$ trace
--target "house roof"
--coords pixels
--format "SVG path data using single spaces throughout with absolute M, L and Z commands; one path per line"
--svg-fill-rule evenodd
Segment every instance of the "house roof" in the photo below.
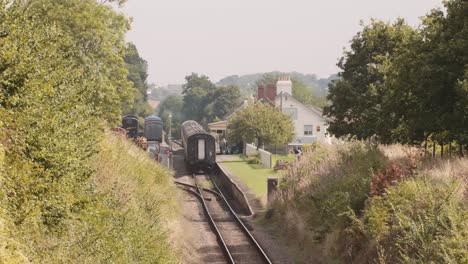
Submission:
M 224 121 L 220 121 L 209 123 L 208 126 L 209 130 L 226 130 L 227 128 L 228 121 L 226 120 L 222 120 Z

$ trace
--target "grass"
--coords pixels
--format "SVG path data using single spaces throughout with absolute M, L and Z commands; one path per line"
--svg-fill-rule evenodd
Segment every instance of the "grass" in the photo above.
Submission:
M 260 164 L 248 164 L 246 160 L 241 157 L 242 161 L 226 162 L 222 163 L 235 175 L 244 183 L 246 184 L 248 188 L 254 192 L 256 196 L 261 197 L 267 194 L 267 177 L 282 177 L 282 173 L 278 172 L 274 172 L 273 169 L 269 169 L 265 168 Z M 273 165 L 278 159 L 289 160 L 294 160 L 294 155 L 288 156 L 273 155 Z
M 316 147 L 313 151 L 307 153 L 286 172 L 281 181 L 278 196 L 270 211 L 260 223 L 274 229 L 272 233 L 277 234 L 283 239 L 297 258 L 295 263 L 310 263 L 312 258 L 317 263 L 468 263 L 468 255 L 466 238 L 468 234 L 468 209 L 467 205 L 468 159 L 437 159 L 425 158 L 417 150 L 402 146 L 380 146 L 356 142 L 348 142 L 341 145 Z
M 96 171 L 90 178 L 90 182 L 84 182 L 87 200 L 77 202 L 69 218 L 63 220 L 62 228 L 58 231 L 45 229 L 38 216 L 33 215 L 26 219 L 26 223 L 16 223 L 3 207 L 6 195 L 4 169 L 6 165 L 3 159 L 3 149 L 0 144 L 0 264 L 9 263 L 180 263 L 177 254 L 173 237 L 173 223 L 177 221 L 179 210 L 175 197 L 176 191 L 170 172 L 149 158 L 148 154 L 125 139 L 107 133 L 99 146 L 100 151 L 93 158 L 93 164 L 86 164 Z
M 274 154 L 272 156 L 272 166 L 274 166 L 275 165 L 277 160 L 284 160 L 288 162 L 294 162 L 296 155 L 294 154 L 290 154 L 286 156 Z

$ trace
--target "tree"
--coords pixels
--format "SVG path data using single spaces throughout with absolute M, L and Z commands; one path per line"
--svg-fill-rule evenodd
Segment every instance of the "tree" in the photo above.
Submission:
M 182 110 L 183 108 L 183 97 L 175 95 L 169 95 L 159 106 L 158 114 L 162 119 L 167 132 L 169 128 L 169 115 L 173 116 L 172 117 L 171 124 L 171 132 L 173 137 L 178 137 L 180 134 L 180 126 L 182 122 L 183 118 Z
M 239 105 L 241 101 L 241 96 L 239 87 L 235 86 L 229 86 L 225 87 L 218 87 L 209 95 L 210 99 L 210 103 L 204 108 L 205 118 L 210 122 L 216 120 L 220 120 L 224 118 L 229 114 L 233 112 Z
M 186 83 L 183 87 L 184 103 L 183 108 L 184 116 L 188 119 L 195 120 L 201 122 L 203 119 L 205 114 L 204 110 L 206 106 L 211 102 L 209 96 L 217 87 L 211 82 L 207 76 L 203 75 L 199 76 L 197 73 L 193 73 L 186 77 Z
M 126 114 L 133 114 L 142 117 L 150 115 L 153 111 L 147 101 L 147 94 L 148 86 L 146 81 L 148 76 L 147 71 L 147 62 L 140 56 L 136 47 L 133 43 L 128 43 L 125 50 L 125 54 L 124 58 L 128 71 L 128 79 L 133 85 L 133 102 L 124 104 L 123 107 L 123 112 Z
M 196 73 L 192 73 L 192 74 L 185 77 L 186 81 L 186 85 L 185 83 L 183 87 L 183 92 L 182 92 L 184 95 L 188 93 L 194 88 L 202 88 L 209 91 L 215 89 L 216 87 L 209 79 L 209 77 L 205 75 L 199 75 Z
M 223 118 L 232 111 L 239 105 L 241 98 L 240 90 L 237 86 L 217 87 L 211 82 L 207 76 L 203 75 L 200 76 L 193 72 L 192 75 L 186 76 L 186 84 L 184 84 L 183 89 L 184 98 L 183 111 L 185 118 L 195 120 L 203 124 L 206 124 L 214 120 Z
M 0 114 L 2 118 L 2 142 L 8 142 L 8 169 L 5 173 L 9 192 L 15 193 L 15 197 L 4 202 L 20 230 L 23 223 L 39 228 L 44 225 L 51 230 L 62 230 L 64 222 L 89 201 L 89 178 L 95 170 L 91 165 L 105 126 L 117 124 L 120 120 L 122 103 L 131 99 L 131 84 L 127 80 L 127 71 L 123 58 L 125 43 L 124 35 L 128 28 L 128 20 L 122 15 L 117 14 L 111 7 L 88 0 L 38 0 L 28 1 L 0 1 Z
M 324 114 L 330 117 L 328 131 L 339 137 L 352 135 L 360 139 L 366 139 L 377 135 L 382 142 L 392 142 L 392 129 L 396 127 L 399 121 L 399 112 L 403 107 L 396 107 L 394 102 L 388 101 L 391 97 L 386 86 L 386 76 L 384 72 L 397 52 L 404 48 L 407 40 L 411 39 L 411 35 L 416 32 L 401 19 L 392 24 L 373 20 L 370 25 L 365 26 L 351 41 L 351 50 L 346 52 L 337 65 L 343 70 L 339 74 L 340 78 L 329 85 L 329 93 L 327 99 L 332 103 L 324 108 Z
M 229 119 L 228 127 L 229 133 L 229 141 L 234 142 L 256 142 L 258 148 L 266 144 L 271 144 L 278 145 L 286 143 L 292 140 L 294 136 L 294 127 L 291 118 L 272 107 L 268 105 L 259 103 L 248 106 L 246 109 L 238 111 Z
M 431 140 L 442 145 L 456 141 L 460 147 L 467 143 L 467 95 L 466 85 L 468 58 L 468 4 L 462 0 L 444 1 L 446 12 L 436 9 L 432 11 L 422 19 L 422 25 L 416 29 L 410 27 L 400 19 L 391 24 L 374 20 L 353 38 L 350 51 L 346 51 L 344 56 L 337 65 L 341 68 L 340 79 L 330 84 L 328 98 L 331 102 L 331 106 L 325 107 L 324 113 L 330 117 L 329 132 L 337 136 L 352 136 L 362 139 L 375 137 L 384 143 L 398 142 L 412 144 L 419 144 Z

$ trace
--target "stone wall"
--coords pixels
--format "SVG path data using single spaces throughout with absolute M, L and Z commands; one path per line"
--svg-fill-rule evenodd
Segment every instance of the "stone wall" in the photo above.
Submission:
M 246 152 L 245 152 L 247 156 L 259 153 L 260 164 L 261 163 L 263 167 L 268 168 L 272 168 L 272 154 L 266 150 L 260 149 L 257 151 L 257 147 L 251 144 L 246 144 Z
M 213 172 L 215 176 L 213 178 L 218 186 L 222 191 L 225 194 L 235 201 L 235 204 L 233 204 L 234 210 L 238 213 L 246 215 L 253 215 L 254 213 L 248 201 L 248 199 L 237 184 L 233 181 L 231 179 L 217 162 Z

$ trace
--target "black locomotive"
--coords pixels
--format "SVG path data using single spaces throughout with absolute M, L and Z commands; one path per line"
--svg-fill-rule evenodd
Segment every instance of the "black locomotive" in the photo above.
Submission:
M 126 130 L 127 134 L 128 137 L 134 139 L 138 137 L 138 126 L 139 120 L 138 122 L 138 117 L 133 115 L 125 115 L 122 119 L 122 128 Z
M 204 130 L 200 124 L 195 121 L 190 120 L 185 122 L 181 125 L 181 132 L 182 144 L 184 148 L 185 161 L 191 170 L 198 170 L 209 171 L 215 166 L 216 158 L 216 151 L 215 138 Z

